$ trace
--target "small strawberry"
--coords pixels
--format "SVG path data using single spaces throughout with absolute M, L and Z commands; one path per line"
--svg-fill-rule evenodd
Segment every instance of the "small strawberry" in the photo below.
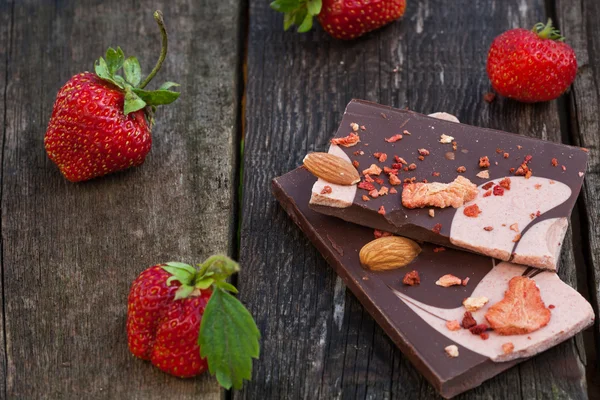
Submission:
M 539 102 L 552 100 L 564 93 L 574 80 L 577 72 L 577 62 L 573 49 L 564 42 L 564 38 L 552 25 L 552 21 L 548 20 L 548 24 L 539 23 L 535 25 L 532 31 L 524 29 L 513 29 L 503 33 L 495 38 L 488 53 L 487 66 L 487 73 L 495 91 L 504 96 L 524 102 Z
M 162 85 L 158 90 L 150 91 L 144 89 L 160 69 L 167 53 L 167 36 L 161 12 L 156 10 L 154 17 L 160 28 L 162 36 L 162 49 L 160 57 L 156 65 L 149 75 L 142 81 L 140 64 L 135 57 L 125 58 L 123 50 L 110 48 L 106 51 L 106 60 L 101 57 L 95 64 L 95 73 L 86 72 L 73 76 L 58 92 L 44 141 L 47 154 L 69 181 L 75 182 L 87 180 L 142 164 L 151 147 L 151 127 L 156 106 L 168 104 L 176 100 L 180 93 L 166 90 L 179 84 L 168 82 Z M 124 78 L 117 73 L 122 67 L 124 71 Z
M 156 265 L 143 271 L 132 284 L 128 300 L 127 331 L 129 348 L 132 354 L 153 364 L 164 372 L 183 378 L 196 376 L 208 370 L 217 377 L 218 382 L 225 388 L 241 388 L 244 380 L 250 380 L 252 371 L 252 358 L 258 358 L 260 333 L 248 310 L 230 292 L 237 293 L 236 288 L 225 281 L 230 275 L 239 271 L 239 265 L 226 256 L 212 256 L 199 266 L 199 270 L 189 265 L 176 262 Z
M 298 32 L 308 32 L 313 26 L 313 16 L 317 16 L 322 28 L 335 38 L 347 40 L 356 38 L 366 33 L 379 28 L 401 17 L 404 13 L 406 5 L 406 0 L 276 0 L 271 3 L 271 8 L 284 14 L 284 30 L 288 30 L 293 25 L 298 26 Z

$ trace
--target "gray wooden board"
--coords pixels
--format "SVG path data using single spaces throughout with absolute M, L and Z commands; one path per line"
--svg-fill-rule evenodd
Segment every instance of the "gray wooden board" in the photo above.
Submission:
M 598 315 L 600 308 L 600 215 L 597 210 L 600 197 L 600 29 L 598 22 L 600 15 L 600 2 L 593 0 L 586 0 L 579 2 L 557 0 L 557 15 L 561 30 L 576 53 L 579 67 L 577 77 L 568 98 L 570 105 L 570 126 L 574 142 L 590 150 L 590 154 L 587 171 L 582 192 L 583 202 L 581 209 L 583 218 L 583 238 L 582 242 L 587 262 L 587 282 L 591 301 Z M 596 346 L 597 351 L 596 360 L 600 359 L 600 323 L 597 317 L 595 326 Z M 596 377 L 598 385 L 600 380 Z
M 241 296 L 254 314 L 263 335 L 261 360 L 255 364 L 254 381 L 234 398 L 328 399 L 333 398 L 436 398 L 433 390 L 406 360 L 343 285 L 271 196 L 269 180 L 298 166 L 307 151 L 325 150 L 348 101 L 355 97 L 423 112 L 446 111 L 457 115 L 462 122 L 559 141 L 561 134 L 557 101 L 533 106 L 500 99 L 489 105 L 481 98 L 490 88 L 484 65 L 488 48 L 494 37 L 505 30 L 519 26 L 528 27 L 545 18 L 543 1 L 408 1 L 406 18 L 354 42 L 340 42 L 329 37 L 319 28 L 305 35 L 282 31 L 282 18 L 268 8 L 268 2 L 251 2 L 248 50 L 248 70 L 245 124 L 246 128 L 240 259 L 245 268 L 240 277 Z M 567 398 L 582 399 L 587 397 L 583 355 L 577 340 L 570 340 L 498 376 L 459 398 Z M 563 250 L 561 277 L 574 285 L 575 269 L 570 234 Z
M 0 87 L 8 100 L 0 110 L 0 121 L 4 129 L 2 172 L 2 253 L 7 370 L 0 370 L 6 389 L 0 397 L 26 399 L 84 399 L 221 398 L 222 392 L 211 377 L 184 380 L 172 377 L 129 354 L 125 329 L 126 305 L 130 283 L 145 267 L 175 259 L 198 263 L 214 252 L 232 252 L 236 171 L 236 120 L 238 113 L 238 80 L 240 8 L 239 1 L 164 0 L 150 3 L 138 1 L 1 1 L 0 6 Z M 151 13 L 161 8 L 170 34 L 170 55 L 151 88 L 169 79 L 181 83 L 182 97 L 173 105 L 157 111 L 153 148 L 143 167 L 86 183 L 73 184 L 66 181 L 44 153 L 43 140 L 57 90 L 75 73 L 93 68 L 93 62 L 110 46 L 121 45 L 127 55 L 138 55 L 145 73 L 150 71 L 160 52 L 160 37 Z M 4 368 L 4 356 L 0 354 L 0 369 Z

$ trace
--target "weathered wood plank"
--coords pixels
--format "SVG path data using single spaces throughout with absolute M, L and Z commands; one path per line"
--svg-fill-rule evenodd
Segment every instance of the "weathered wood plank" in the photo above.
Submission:
M 544 1 L 430 1 L 410 2 L 404 20 L 353 42 L 341 42 L 331 39 L 319 29 L 305 35 L 281 32 L 281 18 L 269 9 L 267 2 L 252 2 L 250 6 L 244 190 L 240 261 L 246 266 L 240 280 L 241 295 L 254 314 L 263 333 L 262 358 L 256 365 L 253 382 L 234 398 L 378 398 L 435 398 L 433 390 L 404 358 L 340 281 L 271 197 L 269 187 L 271 179 L 296 167 L 308 151 L 325 150 L 348 101 L 356 97 L 424 112 L 445 111 L 454 113 L 465 123 L 496 128 L 560 141 L 560 126 L 556 103 L 530 106 L 500 99 L 490 106 L 481 97 L 490 89 L 484 63 L 489 45 L 496 35 L 509 28 L 521 26 L 527 27 L 544 18 Z M 569 341 L 493 379 L 460 398 L 548 398 L 558 395 L 568 398 L 586 398 L 583 367 L 573 340 Z M 565 246 L 562 276 L 571 279 L 574 267 L 570 242 Z
M 0 1 L 0 133 L 0 149 L 3 145 L 6 127 L 5 123 L 7 102 L 6 93 L 7 95 L 6 74 L 11 42 L 11 35 L 13 8 L 11 3 L 7 1 Z M 0 378 L 0 399 L 6 399 L 6 351 L 4 329 L 4 300 L 3 285 L 0 285 L 0 298 L 2 301 L 2 307 L 0 312 Z M 0 166 L 2 161 L 2 156 L 0 153 Z M 2 220 L 0 217 L 0 227 L 2 224 Z M 3 272 L 2 273 L 2 279 L 4 279 Z M 0 197 L 1 195 L 1 187 L 0 189 Z
M 598 317 L 600 308 L 600 216 L 598 212 L 600 193 L 600 64 L 600 28 L 597 23 L 600 17 L 600 4 L 593 0 L 585 0 L 575 3 L 562 0 L 557 0 L 556 9 L 560 29 L 576 52 L 579 68 L 577 76 L 569 96 L 572 139 L 578 144 L 591 150 L 583 190 L 583 207 L 581 207 L 583 236 L 582 245 L 586 257 L 587 267 L 587 283 L 591 301 L 596 312 L 595 335 L 597 353 L 595 359 L 600 361 L 600 322 Z
M 94 61 L 109 46 L 122 45 L 127 55 L 137 54 L 146 73 L 152 68 L 160 48 L 160 38 L 150 9 L 138 1 L 23 1 L 15 1 L 8 71 L 6 126 L 2 189 L 2 235 L 8 364 L 7 375 L 8 398 L 109 398 L 113 399 L 221 398 L 222 392 L 211 377 L 183 380 L 166 375 L 147 363 L 133 358 L 128 352 L 125 328 L 126 304 L 129 285 L 139 272 L 154 263 L 177 259 L 196 263 L 214 252 L 230 253 L 233 236 L 236 146 L 236 119 L 238 110 L 239 2 L 232 0 L 219 1 L 163 0 L 152 4 L 163 11 L 170 36 L 170 54 L 157 79 L 181 82 L 183 95 L 174 105 L 158 111 L 152 151 L 143 167 L 83 184 L 67 183 L 44 153 L 43 138 L 57 90 L 76 72 L 91 69 Z M 5 35 L 5 13 L 1 13 L 0 35 Z

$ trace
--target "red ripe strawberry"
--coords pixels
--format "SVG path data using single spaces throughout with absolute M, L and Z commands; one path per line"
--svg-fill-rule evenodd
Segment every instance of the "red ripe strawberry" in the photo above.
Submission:
M 201 374 L 207 370 L 216 375 L 220 384 L 226 388 L 241 388 L 244 380 L 251 379 L 252 359 L 259 356 L 259 332 L 249 312 L 230 292 L 238 293 L 235 287 L 226 282 L 227 277 L 240 270 L 238 264 L 224 256 L 213 256 L 206 260 L 198 270 L 187 264 L 172 262 L 153 266 L 142 272 L 132 284 L 128 300 L 127 331 L 129 348 L 132 354 L 151 363 L 163 371 L 182 378 L 191 377 Z
M 566 91 L 576 77 L 577 65 L 575 54 L 572 48 L 564 42 L 564 38 L 560 35 L 559 31 L 553 28 L 550 19 L 546 25 L 539 23 L 535 25 L 532 31 L 521 29 L 515 29 L 507 31 L 495 38 L 488 53 L 487 68 L 488 75 L 495 91 L 504 96 L 524 102 L 537 102 L 548 101 L 556 98 Z
M 335 38 L 347 40 L 356 38 L 366 33 L 379 28 L 401 17 L 404 13 L 406 5 L 406 0 L 275 0 L 270 4 L 273 9 L 284 13 L 284 30 L 288 29 L 293 25 L 298 25 L 298 32 L 306 32 L 312 28 L 313 16 L 317 16 L 322 28 Z
M 95 63 L 95 73 L 84 72 L 74 76 L 59 90 L 45 137 L 45 147 L 48 155 L 68 180 L 75 182 L 86 180 L 142 164 L 151 147 L 151 138 L 150 131 L 156 106 L 170 103 L 178 99 L 179 93 L 167 89 L 178 84 L 170 82 L 163 84 L 158 90 L 148 91 L 143 89 L 156 74 L 160 68 L 166 56 L 167 38 L 161 12 L 157 11 L 154 15 L 163 35 L 163 48 L 158 63 L 149 75 L 141 82 L 141 66 L 135 57 L 125 58 L 123 50 L 110 48 L 106 51 L 106 60 L 102 57 Z M 124 78 L 117 73 L 122 67 L 124 71 Z

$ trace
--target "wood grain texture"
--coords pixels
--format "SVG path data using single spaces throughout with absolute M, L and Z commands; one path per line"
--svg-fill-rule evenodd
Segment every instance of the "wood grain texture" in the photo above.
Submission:
M 524 105 L 501 99 L 489 105 L 481 97 L 490 89 L 485 67 L 487 51 L 493 38 L 504 30 L 518 26 L 528 27 L 545 18 L 543 1 L 423 1 L 409 1 L 405 19 L 348 44 L 331 39 L 320 28 L 304 35 L 282 31 L 282 18 L 269 9 L 267 2 L 251 2 L 248 52 L 247 111 L 245 116 L 246 138 L 240 262 L 245 265 L 240 280 L 241 296 L 254 314 L 263 334 L 261 359 L 255 366 L 253 382 L 233 398 L 343 399 L 427 399 L 436 397 L 435 392 L 406 360 L 343 285 L 271 196 L 269 180 L 298 166 L 307 151 L 325 151 L 349 99 L 360 98 L 426 113 L 444 111 L 456 114 L 462 122 L 560 141 L 560 124 L 556 102 L 539 105 Z M 498 376 L 459 399 L 506 398 L 565 398 L 582 399 L 587 398 L 583 363 L 574 340 L 570 340 Z M 561 276 L 573 284 L 574 267 L 570 238 L 564 247 Z
M 126 305 L 130 283 L 142 270 L 158 262 L 173 260 L 199 262 L 214 252 L 230 253 L 233 236 L 236 119 L 238 114 L 239 4 L 236 0 L 209 1 L 165 0 L 148 5 L 139 1 L 46 1 L 18 0 L 12 5 L 2 1 L 1 11 L 14 7 L 8 70 L 2 189 L 2 223 L 4 291 L 6 319 L 7 398 L 116 399 L 221 399 L 222 392 L 210 376 L 186 380 L 171 377 L 129 354 L 125 329 Z M 121 45 L 127 55 L 138 55 L 144 72 L 149 73 L 160 52 L 160 37 L 151 12 L 161 8 L 171 37 L 168 59 L 151 88 L 169 79 L 181 83 L 182 96 L 176 103 L 157 112 L 153 148 L 143 167 L 81 184 L 68 183 L 45 155 L 43 140 L 57 90 L 74 74 L 92 68 L 94 60 L 109 46 Z M 3 11 L 0 15 L 0 38 L 6 37 L 7 17 Z M 4 63 L 5 47 L 1 46 L 0 57 Z
M 571 131 L 574 142 L 591 150 L 582 193 L 583 200 L 582 215 L 584 219 L 583 246 L 588 264 L 587 272 L 590 297 L 597 315 L 600 309 L 600 215 L 598 211 L 600 195 L 600 50 L 600 27 L 598 23 L 600 16 L 600 5 L 598 1 L 586 0 L 575 2 L 557 0 L 556 8 L 559 26 L 568 43 L 574 48 L 578 62 L 578 74 L 568 97 L 570 105 Z M 595 326 L 596 348 L 600 356 L 600 323 L 597 317 Z

